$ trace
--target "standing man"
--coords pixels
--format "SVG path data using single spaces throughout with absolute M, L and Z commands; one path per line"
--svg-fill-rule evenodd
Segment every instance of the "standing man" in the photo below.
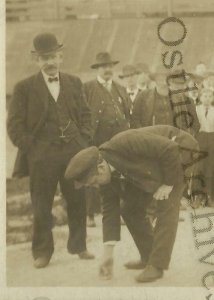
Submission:
M 93 143 L 98 146 L 104 142 L 109 140 L 113 136 L 118 133 L 129 128 L 129 109 L 130 101 L 127 95 L 124 87 L 123 87 L 113 80 L 113 73 L 114 67 L 119 61 L 112 60 L 109 53 L 105 52 L 102 52 L 97 54 L 95 63 L 91 65 L 91 68 L 96 70 L 97 74 L 96 79 L 85 83 L 84 88 L 85 88 L 86 98 L 89 104 L 92 114 L 93 136 Z
M 178 222 L 180 201 L 185 185 L 184 174 L 188 179 L 194 170 L 192 154 L 197 154 L 198 148 L 197 141 L 189 134 L 172 126 L 160 125 L 136 129 L 132 129 L 118 134 L 98 148 L 91 147 L 78 153 L 70 162 L 65 174 L 65 178 L 75 180 L 76 187 L 87 186 L 101 186 L 102 190 L 108 190 L 108 196 L 105 200 L 103 207 L 103 224 L 104 256 L 100 270 L 102 275 L 108 277 L 112 276 L 113 260 L 113 251 L 115 243 L 120 240 L 120 225 L 119 221 L 120 207 L 118 199 L 111 198 L 112 190 L 123 196 L 124 202 L 122 210 L 122 215 L 139 251 L 141 259 L 137 267 L 145 270 L 135 279 L 139 282 L 146 282 L 153 281 L 163 276 L 164 270 L 168 269 L 175 240 Z M 151 224 L 146 217 L 147 208 L 153 197 L 157 200 L 157 220 L 154 232 Z M 138 205 L 141 200 L 144 205 Z
M 194 135 L 198 132 L 199 128 L 199 122 L 197 117 L 196 110 L 194 103 L 187 95 L 188 88 L 187 87 L 187 83 L 180 74 L 181 72 L 175 72 L 171 74 L 168 78 L 166 74 L 160 73 L 154 74 L 153 77 L 156 82 L 156 88 L 145 92 L 141 92 L 137 98 L 133 110 L 132 121 L 132 125 L 134 128 L 138 128 L 147 126 L 163 124 L 161 125 L 171 125 L 177 127 L 190 133 Z M 192 120 L 192 124 L 188 124 L 187 116 Z
M 58 43 L 55 35 L 48 33 L 44 33 L 36 36 L 33 41 L 34 47 L 33 53 L 36 63 L 40 69 L 39 73 L 19 82 L 15 88 L 12 101 L 9 109 L 7 126 L 9 135 L 12 141 L 19 149 L 19 160 L 16 162 L 23 162 L 26 158 L 30 179 L 30 190 L 34 217 L 32 249 L 35 268 L 41 268 L 46 267 L 50 260 L 54 250 L 54 246 L 52 232 L 52 215 L 51 213 L 54 195 L 59 181 L 62 193 L 67 203 L 67 208 L 69 232 L 69 236 L 67 246 L 69 252 L 73 254 L 78 254 L 81 259 L 91 259 L 95 257 L 86 250 L 86 213 L 85 200 L 83 190 L 76 191 L 72 182 L 68 182 L 64 180 L 64 172 L 71 157 L 79 151 L 87 146 L 91 138 L 91 115 L 83 94 L 82 84 L 80 78 L 59 72 L 59 69 L 62 62 L 62 51 L 63 45 Z
M 102 52 L 97 54 L 95 63 L 91 65 L 91 68 L 95 70 L 97 74 L 96 79 L 85 83 L 84 87 L 87 101 L 92 112 L 92 122 L 93 132 L 92 141 L 94 145 L 98 146 L 112 138 L 116 134 L 129 128 L 129 118 L 130 100 L 124 87 L 123 87 L 113 80 L 114 66 L 120 61 L 112 60 L 110 54 L 106 52 Z M 89 218 L 89 224 L 93 224 L 94 220 L 92 207 L 95 199 L 99 196 L 96 189 L 87 189 L 88 212 L 90 213 Z
M 138 87 L 138 80 L 139 72 L 135 66 L 131 65 L 125 65 L 122 70 L 122 74 L 120 75 L 119 76 L 120 79 L 123 79 L 127 94 L 129 95 L 131 101 L 130 114 L 132 114 L 133 109 L 135 101 L 137 96 L 140 92 L 140 90 Z

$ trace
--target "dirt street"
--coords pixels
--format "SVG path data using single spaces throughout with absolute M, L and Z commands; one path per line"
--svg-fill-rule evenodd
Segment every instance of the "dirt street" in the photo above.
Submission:
M 67 253 L 66 248 L 67 237 L 68 231 L 66 226 L 60 227 L 54 229 L 55 251 L 50 264 L 46 269 L 34 269 L 31 254 L 31 247 L 30 243 L 22 244 L 8 247 L 7 252 L 7 278 L 8 286 L 53 286 L 71 286 L 76 287 L 80 286 L 84 287 L 119 286 L 143 286 L 135 282 L 134 278 L 140 271 L 134 271 L 126 270 L 123 265 L 128 259 L 138 258 L 138 253 L 129 233 L 126 226 L 122 226 L 122 241 L 117 244 L 115 251 L 115 257 L 114 278 L 107 281 L 101 279 L 98 275 L 98 268 L 102 253 L 102 237 L 101 216 L 96 216 L 97 228 L 88 228 L 88 249 L 96 255 L 96 259 L 92 261 L 82 261 L 75 255 L 71 255 Z M 188 209 L 187 211 L 181 211 L 181 216 L 186 220 L 183 222 L 179 222 L 178 232 L 170 267 L 163 278 L 153 283 L 143 284 L 147 287 L 179 286 L 182 287 L 198 287 L 202 286 L 201 280 L 205 274 L 213 269 L 212 265 L 199 262 L 199 259 L 213 249 L 213 245 L 208 244 L 201 249 L 195 247 L 195 241 L 193 233 L 193 225 L 196 226 L 203 225 L 199 221 L 194 225 L 191 216 L 192 210 Z M 210 209 L 206 208 L 195 211 L 197 215 L 204 213 L 211 213 L 214 217 L 214 211 Z M 209 286 L 214 285 L 214 278 L 210 279 Z M 207 222 L 204 217 L 203 227 L 207 226 Z M 207 261 L 213 262 L 214 260 L 211 255 Z M 207 239 L 211 236 L 207 233 Z M 205 235 L 202 238 L 206 240 Z

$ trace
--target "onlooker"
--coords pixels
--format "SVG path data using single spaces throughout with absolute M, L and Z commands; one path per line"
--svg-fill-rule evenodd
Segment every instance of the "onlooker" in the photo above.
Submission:
M 45 33 L 35 36 L 33 54 L 40 72 L 18 83 L 15 88 L 8 115 L 8 133 L 12 141 L 19 149 L 19 158 L 16 172 L 21 168 L 28 166 L 30 181 L 30 191 L 34 217 L 32 250 L 34 259 L 34 267 L 42 268 L 48 265 L 54 251 L 54 244 L 52 232 L 53 221 L 51 211 L 55 193 L 59 181 L 62 193 L 67 203 L 69 234 L 67 246 L 69 253 L 78 254 L 81 259 L 91 259 L 95 257 L 86 250 L 86 212 L 84 192 L 75 190 L 73 183 L 65 181 L 64 174 L 67 164 L 73 155 L 88 145 L 91 138 L 91 114 L 83 93 L 82 84 L 80 78 L 59 72 L 62 59 L 62 51 L 63 45 L 58 43 L 54 34 Z
M 139 72 L 135 66 L 131 65 L 125 65 L 122 70 L 122 74 L 120 75 L 119 76 L 120 79 L 123 79 L 127 94 L 129 95 L 131 101 L 129 102 L 131 103 L 130 108 L 130 114 L 132 114 L 133 108 L 136 98 L 140 92 L 140 90 L 138 86 L 138 78 Z
M 205 180 L 207 197 L 207 205 L 214 207 L 214 106 L 212 105 L 214 100 L 214 96 L 213 91 L 209 89 L 203 88 L 200 93 L 200 100 L 201 104 L 196 107 L 197 113 L 199 119 L 200 125 L 200 131 L 197 137 L 201 150 L 207 152 L 207 157 L 201 161 L 201 167 L 202 165 L 201 171 Z
M 133 109 L 132 120 L 131 124 L 133 128 L 136 128 L 148 126 L 160 124 L 165 125 L 173 125 L 173 119 L 169 96 L 168 93 L 168 87 L 166 81 L 166 74 L 160 73 L 156 73 L 158 74 L 153 74 L 152 78 L 156 81 L 156 86 L 154 89 L 143 91 L 138 95 Z
M 96 79 L 85 83 L 84 86 L 86 97 L 92 112 L 93 142 L 93 144 L 98 146 L 104 142 L 107 141 L 117 133 L 127 129 L 131 126 L 129 124 L 130 114 L 130 100 L 126 92 L 125 88 L 113 80 L 114 67 L 118 62 L 111 59 L 110 54 L 106 52 L 102 52 L 97 54 L 95 63 L 90 67 L 96 71 L 97 75 Z M 95 210 L 94 201 L 99 202 L 97 200 L 99 196 L 98 192 L 96 188 L 87 189 L 88 215 L 88 226 L 95 226 L 93 210 Z

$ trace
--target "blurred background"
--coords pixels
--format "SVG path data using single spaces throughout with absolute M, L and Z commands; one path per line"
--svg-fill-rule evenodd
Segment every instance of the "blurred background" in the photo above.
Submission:
M 183 61 L 186 69 L 190 71 L 201 61 L 212 69 L 214 65 L 214 59 L 212 54 L 214 47 L 214 41 L 212 37 L 214 26 L 214 0 L 208 0 L 124 0 L 6 0 L 6 82 L 7 106 L 15 83 L 18 81 L 33 74 L 37 69 L 30 57 L 30 51 L 32 47 L 32 41 L 35 35 L 41 32 L 48 31 L 55 33 L 65 46 L 62 70 L 69 73 L 78 74 L 84 82 L 93 76 L 90 66 L 94 61 L 96 53 L 105 50 L 110 52 L 114 58 L 120 60 L 117 70 L 119 71 L 124 64 L 131 63 L 146 63 L 151 71 L 156 71 L 162 68 L 161 54 L 168 50 L 180 50 L 183 55 Z M 165 47 L 157 37 L 157 26 L 164 18 L 171 15 L 176 16 L 184 21 L 187 31 L 187 36 L 182 44 L 172 49 Z M 15 151 L 8 140 L 7 147 L 7 177 L 11 177 L 14 160 Z M 164 34 L 176 38 L 176 31 L 181 30 L 181 26 L 175 24 L 167 26 Z

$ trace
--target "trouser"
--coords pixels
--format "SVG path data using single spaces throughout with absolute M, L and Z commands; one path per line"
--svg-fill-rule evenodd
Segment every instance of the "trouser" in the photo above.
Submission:
M 125 186 L 125 191 L 123 194 L 123 205 L 121 208 L 121 213 L 138 249 L 143 262 L 162 269 L 168 269 L 176 235 L 179 216 L 179 211 L 180 201 L 184 188 L 184 183 L 179 183 L 174 186 L 172 191 L 170 194 L 169 199 L 161 201 L 157 201 L 157 209 L 156 213 L 157 219 L 155 228 L 153 229 L 147 214 L 147 209 L 151 201 L 153 195 L 145 192 L 127 183 Z M 102 190 L 103 196 L 103 230 L 104 242 L 112 240 L 120 240 L 120 223 L 118 215 L 120 214 L 119 201 L 120 196 L 118 193 L 119 186 L 113 181 Z
M 52 144 L 42 141 L 36 141 L 35 145 L 28 154 L 28 160 L 30 176 L 30 189 L 34 218 L 33 231 L 32 250 L 34 259 L 43 256 L 50 258 L 54 250 L 54 247 L 52 231 L 52 206 L 58 182 L 59 182 L 62 193 L 66 201 L 69 231 L 69 236 L 67 246 L 69 252 L 74 254 L 86 250 L 86 207 L 84 193 L 83 189 L 77 190 L 74 189 L 73 181 L 64 180 L 64 173 L 67 165 L 72 156 L 82 149 L 81 145 L 74 141 L 68 143 Z
M 121 193 L 121 187 L 120 182 L 116 179 L 112 179 L 111 183 L 102 187 L 101 189 L 102 201 L 103 223 L 103 239 L 104 243 L 110 241 L 120 241 L 120 214 L 121 214 L 129 230 L 140 253 L 142 261 L 148 262 L 149 255 L 152 247 L 153 237 L 153 229 L 148 217 L 147 216 L 147 208 L 150 202 L 150 197 L 142 197 L 142 190 L 138 189 L 132 185 L 126 185 L 125 193 Z
M 85 188 L 85 193 L 87 209 L 87 215 L 91 218 L 93 218 L 95 213 L 100 213 L 100 196 L 99 192 L 97 188 L 89 187 L 87 188 Z
M 142 261 L 146 263 L 162 269 L 168 269 L 175 240 L 179 216 L 179 212 L 180 202 L 184 188 L 184 183 L 175 184 L 168 200 L 157 201 L 157 208 L 156 212 L 157 220 L 153 233 L 152 230 L 151 225 L 147 218 L 147 209 L 153 195 L 143 192 L 138 191 L 138 195 L 133 202 L 132 193 L 127 191 L 131 189 L 129 185 L 126 190 L 123 210 L 123 217 L 131 234 L 140 253 Z M 141 198 L 142 204 L 139 203 Z

